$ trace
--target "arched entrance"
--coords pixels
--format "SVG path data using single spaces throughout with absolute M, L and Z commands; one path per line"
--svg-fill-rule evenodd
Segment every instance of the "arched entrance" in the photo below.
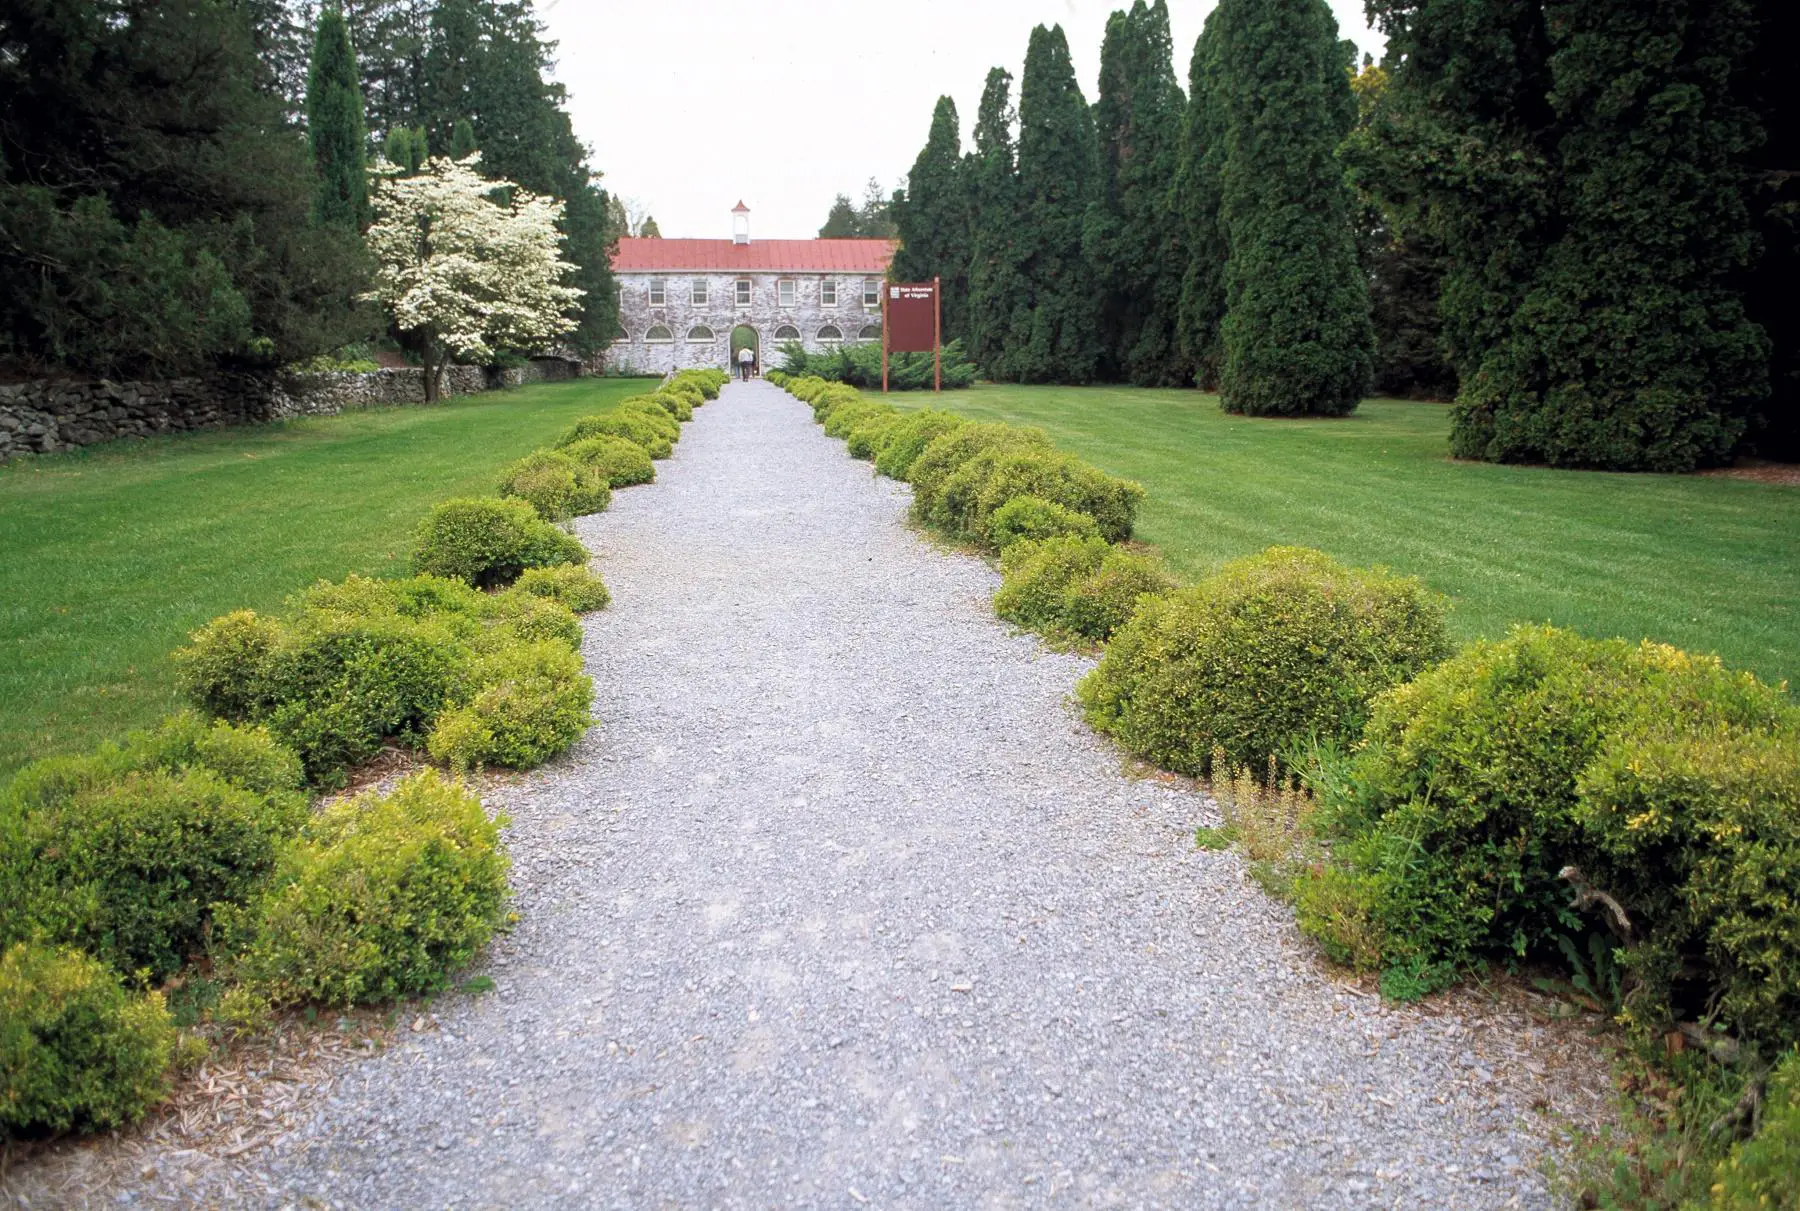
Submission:
M 729 361 L 729 370 L 735 377 L 739 372 L 739 351 L 748 348 L 753 354 L 752 371 L 760 376 L 762 369 L 760 349 L 760 339 L 756 329 L 746 324 L 739 324 L 731 331 Z

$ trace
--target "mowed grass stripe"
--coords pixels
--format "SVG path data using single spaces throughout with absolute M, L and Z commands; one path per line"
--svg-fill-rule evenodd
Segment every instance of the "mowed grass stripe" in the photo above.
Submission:
M 1517 621 L 1547 621 L 1596 636 L 1649 637 L 1722 658 L 1774 681 L 1800 673 L 1800 489 L 1723 477 L 1594 473 L 1458 462 L 1447 457 L 1448 407 L 1437 404 L 1371 400 L 1343 420 L 1249 419 L 1221 413 L 1215 397 L 1191 391 L 984 385 L 943 394 L 940 405 L 973 418 L 1041 426 L 1064 448 L 1113 473 L 1143 481 L 1148 492 L 1138 535 L 1161 547 L 1178 572 L 1195 577 L 1224 560 L 1277 544 L 1312 545 L 1350 564 L 1381 564 L 1419 576 L 1454 601 L 1452 624 L 1461 637 L 1498 636 Z M 907 406 L 927 406 L 926 397 L 889 396 Z
M 490 493 L 501 466 L 554 439 L 572 420 L 646 388 L 642 380 L 586 379 L 450 400 L 432 407 L 382 409 L 99 447 L 0 466 L 0 776 L 39 756 L 80 750 L 132 727 L 146 725 L 176 705 L 166 655 L 205 620 L 234 608 L 277 608 L 288 595 L 321 578 L 405 573 L 412 531 L 429 506 L 451 496 Z

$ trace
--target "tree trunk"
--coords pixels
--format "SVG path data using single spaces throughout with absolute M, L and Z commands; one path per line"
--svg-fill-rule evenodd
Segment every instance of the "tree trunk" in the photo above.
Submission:
M 421 355 L 423 374 L 424 398 L 426 403 L 436 403 L 439 397 L 439 381 L 442 371 L 442 367 L 437 356 L 437 350 L 434 342 L 427 338 L 422 343 Z

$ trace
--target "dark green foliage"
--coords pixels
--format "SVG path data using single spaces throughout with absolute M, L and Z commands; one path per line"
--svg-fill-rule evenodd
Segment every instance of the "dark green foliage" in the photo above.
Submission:
M 859 234 L 857 216 L 853 202 L 847 194 L 837 194 L 834 199 L 825 222 L 819 230 L 818 234 L 819 238 L 852 238 Z
M 1105 642 L 1133 616 L 1141 595 L 1166 593 L 1175 583 L 1152 557 L 1118 547 L 1097 538 L 1068 536 L 1014 542 L 1002 554 L 1003 585 L 993 600 L 997 616 L 1041 632 L 1053 639 Z
M 1230 251 L 1221 213 L 1222 169 L 1226 148 L 1224 132 L 1225 106 L 1218 94 L 1220 72 L 1218 40 L 1223 21 L 1216 7 L 1208 16 L 1190 61 L 1188 106 L 1173 202 L 1181 217 L 1186 256 L 1178 314 L 1177 345 L 1183 361 L 1192 368 L 1198 386 L 1216 391 L 1222 363 L 1220 328 L 1225 312 L 1224 270 Z
M 1748 154 L 1745 173 L 1750 217 L 1760 244 L 1760 255 L 1741 283 L 1749 319 L 1762 327 L 1770 340 L 1769 387 L 1747 436 L 1755 451 L 1765 458 L 1800 462 L 1800 308 L 1793 307 L 1793 283 L 1800 278 L 1800 91 L 1794 87 L 1792 48 L 1800 43 L 1800 7 L 1781 0 L 1756 0 L 1757 32 L 1737 85 L 1741 103 L 1756 113 L 1764 137 Z
M 905 193 L 895 199 L 894 220 L 901 243 L 893 261 L 890 276 L 899 282 L 923 282 L 941 278 L 941 325 L 947 342 L 965 333 L 971 234 L 968 191 L 960 145 L 960 130 L 954 101 L 946 95 L 937 100 L 926 145 L 913 164 Z
M 1003 553 L 1015 542 L 1056 538 L 1093 538 L 1099 536 L 1099 526 L 1092 517 L 1043 498 L 1030 495 L 1015 495 L 995 510 L 989 521 L 989 531 L 993 545 Z
M 79 951 L 20 944 L 9 947 L 0 958 L 0 1133 L 10 1137 L 118 1127 L 136 1120 L 165 1095 L 177 1034 L 159 992 L 135 996 L 124 991 L 117 974 Z
M 498 495 L 526 500 L 545 521 L 560 522 L 572 517 L 605 511 L 611 501 L 610 481 L 603 472 L 563 451 L 546 449 L 533 452 L 507 469 L 497 487 Z
M 1174 75 L 1167 0 L 1135 0 L 1129 12 L 1114 12 L 1108 22 L 1101 56 L 1100 92 L 1094 107 L 1101 179 L 1100 194 L 1088 218 L 1085 248 L 1102 291 L 1102 378 L 1123 378 L 1143 386 L 1188 385 L 1193 375 L 1177 344 L 1177 327 L 1186 254 L 1181 218 L 1171 196 L 1181 157 L 1184 100 Z
M 1370 7 L 1386 27 L 1395 68 L 1390 106 L 1377 127 L 1385 156 L 1369 177 L 1389 207 L 1410 216 L 1448 257 L 1442 308 L 1445 340 L 1461 378 L 1451 448 L 1462 457 L 1625 469 L 1684 470 L 1726 459 L 1745 430 L 1747 413 L 1765 386 L 1767 348 L 1732 286 L 1752 253 L 1750 222 L 1738 181 L 1755 125 L 1731 94 L 1730 81 L 1756 30 L 1750 0 L 1662 0 L 1641 4 L 1546 5 L 1497 0 L 1379 0 Z
M 423 127 L 402 127 L 389 132 L 384 143 L 384 158 L 402 170 L 403 175 L 415 175 L 420 172 L 429 156 L 428 138 Z
M 428 772 L 405 779 L 387 796 L 372 791 L 325 809 L 287 849 L 270 887 L 231 922 L 232 974 L 275 1005 L 314 1001 L 343 1006 L 434 992 L 447 986 L 449 973 L 469 961 L 505 922 L 508 863 L 496 826 L 467 788 Z
M 785 342 L 779 349 L 782 373 L 796 376 L 814 376 L 866 389 L 879 390 L 882 384 L 881 347 L 878 338 L 809 352 L 800 341 Z M 945 389 L 967 388 L 974 381 L 976 368 L 966 357 L 961 340 L 952 339 L 941 348 L 937 364 L 930 353 L 898 352 L 889 354 L 888 386 L 891 391 L 930 390 L 939 383 Z
M 457 120 L 453 126 L 447 152 L 451 159 L 462 160 L 480 149 L 472 125 L 466 118 Z
M 651 482 L 656 478 L 653 461 L 643 446 L 619 436 L 600 434 L 559 447 L 568 455 L 600 472 L 613 489 Z
M 881 474 L 903 481 L 909 479 L 913 462 L 933 439 L 966 423 L 962 418 L 950 413 L 932 410 L 907 413 L 897 422 L 884 446 L 875 459 L 876 470 Z
M 878 181 L 872 177 L 867 183 L 861 204 L 854 203 L 846 193 L 835 196 L 826 221 L 819 231 L 819 238 L 871 238 L 892 239 L 897 233 L 894 218 L 895 199 L 885 195 Z M 639 234 L 660 234 L 653 231 L 646 231 Z M 653 227 L 653 219 L 645 222 Z
M 1018 159 L 1017 295 L 1008 340 L 1017 381 L 1083 383 L 1095 378 L 1102 351 L 1098 293 L 1093 268 L 1082 251 L 1082 235 L 1089 205 L 1099 197 L 1100 179 L 1092 118 L 1078 86 L 1062 27 L 1037 27 L 1032 31 L 1020 88 Z
M 353 300 L 364 284 L 365 260 L 354 230 L 311 223 L 315 175 L 304 136 L 289 123 L 282 99 L 271 91 L 242 9 L 219 0 L 172 0 L 158 4 L 41 0 L 6 12 L 0 68 L 0 231 L 0 281 L 0 356 L 34 367 L 122 377 L 196 374 L 224 367 L 262 367 L 315 355 L 362 336 L 368 328 Z
M 1114 636 L 1098 668 L 1080 683 L 1079 693 L 1091 723 L 1135 754 L 1173 771 L 1197 776 L 1209 772 L 1216 749 L 1235 767 L 1263 770 L 1271 759 L 1287 761 L 1298 744 L 1351 740 L 1358 735 L 1375 694 L 1408 679 L 1449 652 L 1443 605 L 1414 579 L 1342 567 L 1316 551 L 1279 547 L 1229 564 L 1194 586 L 1157 599 Z
M 1355 110 L 1334 18 L 1325 0 L 1222 0 L 1217 10 L 1216 74 L 1208 91 L 1221 140 L 1220 215 L 1229 252 L 1224 271 L 1225 314 L 1220 327 L 1220 396 L 1225 410 L 1255 415 L 1344 415 L 1355 409 L 1371 381 L 1373 344 L 1366 285 L 1353 243 L 1348 192 L 1334 151 L 1352 127 Z
M 413 562 L 417 572 L 463 580 L 480 588 L 511 583 L 525 568 L 587 562 L 588 554 L 573 536 L 545 521 L 525 501 L 494 498 L 465 498 L 446 501 L 434 508 L 420 527 Z
M 1626 973 L 1624 1010 L 1627 1021 L 1654 1037 L 1680 1018 L 1709 1017 L 1746 1040 L 1786 1046 L 1800 1033 L 1800 912 L 1790 892 L 1800 865 L 1800 714 L 1783 692 L 1668 646 L 1592 640 L 1549 628 L 1520 628 L 1500 643 L 1479 643 L 1376 701 L 1361 752 L 1320 779 L 1319 825 L 1332 844 L 1333 866 L 1300 883 L 1301 924 L 1334 945 L 1348 931 L 1371 939 L 1370 965 L 1434 971 L 1438 982 L 1491 957 L 1563 959 L 1565 938 L 1617 929 L 1598 901 L 1576 905 L 1576 892 L 1590 886 L 1616 900 L 1631 924 L 1629 944 L 1617 937 L 1613 954 Z
M 1016 116 L 1010 100 L 1011 74 L 996 66 L 987 75 L 973 134 L 974 148 L 965 176 L 970 190 L 970 254 L 968 316 L 969 356 L 988 378 L 998 380 L 1017 379 L 1011 339 L 1016 309 L 1020 306 L 1018 230 L 1019 203 L 1014 126 Z
M 357 65 L 342 11 L 326 6 L 319 14 L 307 84 L 307 130 L 318 179 L 313 211 L 314 221 L 323 224 L 336 224 L 362 230 L 370 221 L 365 129 Z

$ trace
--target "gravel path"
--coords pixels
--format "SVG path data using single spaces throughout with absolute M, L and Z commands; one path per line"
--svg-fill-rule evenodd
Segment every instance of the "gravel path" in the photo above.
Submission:
M 1519 1013 L 1394 1009 L 1326 974 L 1232 855 L 1194 851 L 1190 833 L 1209 808 L 1191 789 L 1122 773 L 1120 757 L 1079 724 L 1066 699 L 1088 662 L 1007 632 L 987 608 L 996 577 L 980 560 L 938 552 L 901 524 L 909 489 L 872 476 L 811 424 L 807 409 L 771 387 L 737 384 L 701 412 L 653 487 L 633 490 L 578 526 L 615 594 L 612 608 L 590 619 L 585 650 L 603 721 L 570 757 L 491 796 L 511 815 L 522 921 L 487 963 L 496 991 L 448 998 L 385 1056 L 347 1067 L 301 1129 L 233 1171 L 228 1198 L 213 1171 L 205 1199 L 359 1207 L 1488 1207 L 1549 1205 L 1537 1166 L 1550 1126 L 1532 1102 L 1556 1104 L 1589 1074 L 1542 1062 L 1553 1051 Z

